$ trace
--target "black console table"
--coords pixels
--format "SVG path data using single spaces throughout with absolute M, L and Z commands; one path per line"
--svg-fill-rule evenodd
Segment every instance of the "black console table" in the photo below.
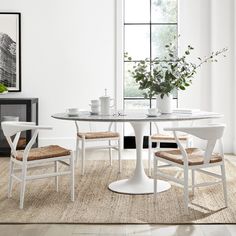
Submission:
M 18 119 L 20 120 L 18 121 L 36 122 L 37 125 L 38 123 L 38 98 L 1 98 L 0 96 L 0 122 L 1 122 L 12 117 Z M 10 154 L 10 148 L 5 138 L 1 129 L 0 130 L 0 156 L 9 156 Z M 22 132 L 22 133 L 17 146 L 17 149 L 23 149 L 31 138 L 31 131 L 25 131 L 27 132 Z M 39 146 L 38 145 L 38 141 L 37 140 L 34 146 L 35 147 Z

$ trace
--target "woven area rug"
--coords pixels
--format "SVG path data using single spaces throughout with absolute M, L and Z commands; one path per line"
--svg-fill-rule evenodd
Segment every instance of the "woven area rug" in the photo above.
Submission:
M 10 200 L 6 196 L 7 191 L 8 165 L 8 158 L 0 158 L 0 222 L 3 223 L 101 223 L 166 223 L 170 224 L 185 223 L 236 223 L 236 200 L 235 196 L 236 188 L 236 166 L 231 162 L 226 159 L 227 180 L 228 186 L 229 204 L 229 208 L 224 208 L 224 204 L 222 188 L 221 184 L 196 189 L 194 197 L 190 195 L 191 202 L 189 216 L 184 216 L 183 203 L 183 189 L 174 185 L 167 191 L 159 194 L 157 203 L 153 204 L 153 195 L 138 195 L 134 196 L 130 195 L 119 194 L 109 191 L 107 187 L 109 183 L 119 179 L 125 178 L 131 175 L 135 165 L 135 161 L 131 160 L 123 160 L 122 174 L 117 174 L 117 161 L 110 167 L 108 161 L 86 161 L 86 174 L 82 177 L 78 169 L 76 171 L 76 177 L 75 202 L 70 201 L 69 179 L 66 177 L 60 177 L 59 188 L 59 192 L 55 192 L 54 179 L 47 179 L 31 181 L 27 183 L 25 198 L 25 205 L 23 210 L 19 210 L 19 183 L 14 182 L 13 189 L 13 196 Z M 213 179 L 203 174 L 196 174 L 197 182 L 201 182 Z M 182 175 L 175 168 L 172 173 Z M 36 174 L 43 169 L 39 170 L 32 170 Z M 53 166 L 47 169 L 53 171 Z

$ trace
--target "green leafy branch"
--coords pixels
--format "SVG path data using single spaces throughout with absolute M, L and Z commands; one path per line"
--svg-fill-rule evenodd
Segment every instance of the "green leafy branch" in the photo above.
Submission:
M 162 99 L 164 95 L 168 95 L 175 89 L 180 90 L 184 90 L 192 84 L 192 80 L 200 67 L 204 64 L 210 62 L 217 62 L 217 58 L 220 56 L 226 57 L 225 53 L 229 49 L 225 48 L 221 50 L 212 53 L 208 56 L 203 59 L 199 57 L 197 58 L 199 62 L 198 64 L 190 62 L 189 57 L 194 49 L 190 44 L 181 56 L 177 56 L 177 48 L 172 42 L 164 46 L 166 50 L 166 55 L 161 59 L 157 57 L 152 60 L 148 58 L 135 63 L 132 70 L 129 70 L 129 72 L 139 86 L 139 90 L 144 90 L 144 97 L 147 98 L 147 97 L 151 98 L 156 95 L 160 95 Z M 132 61 L 132 58 L 125 52 L 124 56 L 127 61 Z
M 8 91 L 7 87 L 3 84 L 1 82 L 0 85 L 0 93 L 2 93 Z

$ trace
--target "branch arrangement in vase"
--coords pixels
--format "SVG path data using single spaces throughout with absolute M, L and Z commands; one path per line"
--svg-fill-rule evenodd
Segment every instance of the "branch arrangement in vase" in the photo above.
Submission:
M 168 96 L 175 90 L 184 90 L 192 84 L 192 80 L 200 67 L 204 64 L 210 62 L 217 62 L 217 58 L 220 56 L 226 57 L 225 52 L 229 49 L 225 48 L 218 51 L 212 53 L 208 56 L 204 58 L 197 57 L 197 60 L 200 61 L 196 64 L 190 61 L 189 57 L 194 48 L 189 45 L 182 56 L 177 56 L 177 47 L 172 43 L 168 43 L 170 44 L 165 45 L 166 51 L 166 56 L 163 58 L 159 58 L 157 57 L 152 60 L 148 58 L 139 62 L 135 62 L 132 70 L 129 70 L 132 76 L 138 84 L 140 90 L 144 90 L 144 98 L 151 98 L 157 95 L 162 98 L 166 95 Z M 125 59 L 132 62 L 132 58 L 125 52 Z

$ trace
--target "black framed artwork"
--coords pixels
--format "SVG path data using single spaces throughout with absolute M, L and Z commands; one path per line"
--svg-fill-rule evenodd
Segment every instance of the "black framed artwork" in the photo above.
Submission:
M 8 89 L 9 92 L 17 92 L 21 91 L 21 14 L 17 12 L 0 12 L 0 83 L 4 84 Z

